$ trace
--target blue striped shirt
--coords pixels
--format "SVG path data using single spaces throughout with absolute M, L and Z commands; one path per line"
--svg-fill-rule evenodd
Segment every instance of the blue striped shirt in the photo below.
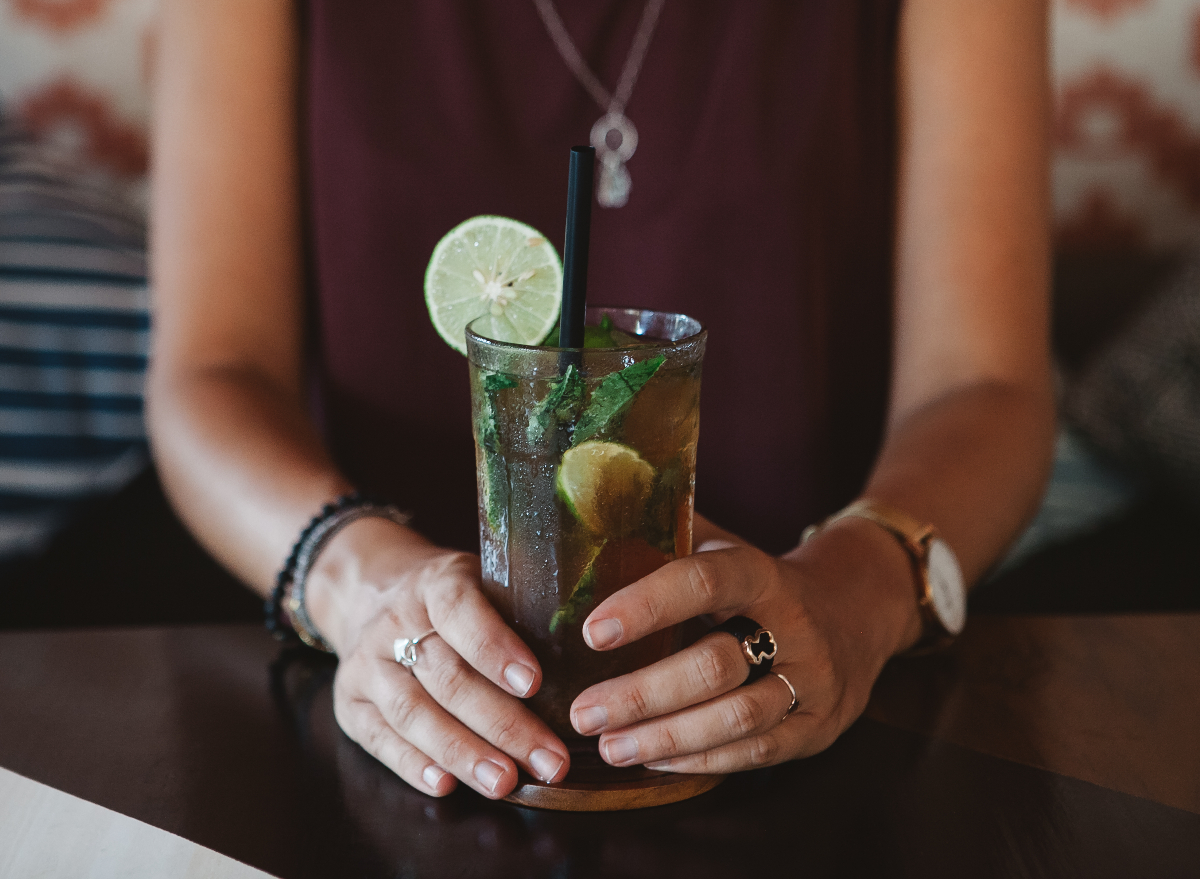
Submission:
M 145 227 L 141 211 L 110 183 L 89 178 L 28 141 L 0 120 L 0 558 L 35 551 L 44 545 L 82 499 L 119 489 L 147 465 L 143 417 L 143 387 L 149 344 L 150 317 L 146 276 Z

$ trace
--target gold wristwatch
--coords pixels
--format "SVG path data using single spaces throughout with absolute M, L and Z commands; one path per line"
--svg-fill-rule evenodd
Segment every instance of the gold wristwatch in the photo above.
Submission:
M 850 517 L 863 518 L 875 523 L 896 537 L 910 557 L 915 575 L 918 605 L 924 626 L 924 634 L 913 650 L 936 649 L 947 645 L 963 630 L 966 614 L 966 585 L 957 557 L 932 524 L 924 524 L 905 513 L 868 499 L 862 499 L 853 503 L 819 523 L 808 527 L 803 534 L 802 543 L 807 541 L 823 528 L 839 520 Z

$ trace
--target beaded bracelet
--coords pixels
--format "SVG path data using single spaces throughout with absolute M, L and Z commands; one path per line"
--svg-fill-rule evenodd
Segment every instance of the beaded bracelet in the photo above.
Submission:
M 411 517 L 390 504 L 370 498 L 357 491 L 327 503 L 302 531 L 276 578 L 276 583 L 264 607 L 266 628 L 279 640 L 287 640 L 294 636 L 310 647 L 330 653 L 334 652 L 332 647 L 313 625 L 305 604 L 305 589 L 309 572 L 324 546 L 341 530 L 358 519 L 369 517 L 382 517 L 401 525 L 407 525 Z M 284 610 L 290 618 L 291 626 L 285 619 Z

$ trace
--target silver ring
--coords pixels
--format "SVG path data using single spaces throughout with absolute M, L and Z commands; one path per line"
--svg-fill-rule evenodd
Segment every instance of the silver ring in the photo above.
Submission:
M 417 647 L 420 641 L 432 634 L 436 634 L 436 630 L 432 629 L 414 638 L 396 638 L 393 645 L 395 661 L 407 668 L 412 668 L 416 663 L 418 658 Z
M 791 702 L 784 714 L 782 719 L 785 720 L 789 715 L 795 711 L 799 704 L 796 692 L 788 679 L 783 674 L 775 672 L 774 674 L 788 687 L 791 697 Z

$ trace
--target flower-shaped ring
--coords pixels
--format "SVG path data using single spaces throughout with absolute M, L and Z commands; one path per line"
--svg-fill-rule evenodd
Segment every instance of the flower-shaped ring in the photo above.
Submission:
M 713 628 L 712 631 L 721 631 L 732 635 L 740 642 L 741 650 L 749 665 L 749 673 L 743 685 L 754 682 L 769 673 L 778 650 L 777 644 L 771 632 L 755 621 L 743 616 L 735 616 Z

